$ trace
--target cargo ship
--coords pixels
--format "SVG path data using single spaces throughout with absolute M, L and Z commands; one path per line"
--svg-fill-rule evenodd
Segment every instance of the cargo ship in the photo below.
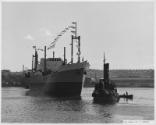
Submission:
M 64 59 L 59 58 L 55 58 L 55 52 L 53 52 L 53 57 L 51 58 L 46 58 L 46 45 L 44 48 L 44 58 L 41 58 L 40 63 L 38 63 L 38 53 L 36 47 L 34 47 L 35 49 L 35 53 L 32 57 L 32 70 L 25 71 L 25 76 L 23 80 L 23 84 L 24 84 L 26 88 L 29 88 L 31 92 L 35 92 L 36 90 L 52 96 L 56 96 L 69 97 L 73 96 L 80 97 L 83 84 L 85 79 L 86 71 L 89 67 L 89 63 L 87 61 L 81 60 L 80 53 L 81 55 L 80 46 L 80 36 L 77 36 L 77 30 L 75 35 L 71 35 L 71 60 L 68 64 L 67 62 L 66 55 L 66 49 L 64 46 Z M 77 62 L 74 63 L 73 60 L 73 43 L 75 39 L 78 44 L 77 46 L 78 48 L 78 53 L 77 51 L 78 58 Z M 78 27 L 74 28 L 77 29 L 77 28 Z

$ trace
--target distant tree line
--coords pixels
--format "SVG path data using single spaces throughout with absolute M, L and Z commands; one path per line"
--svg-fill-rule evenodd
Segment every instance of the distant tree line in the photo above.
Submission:
M 23 73 L 21 72 L 12 72 L 9 70 L 2 70 L 1 74 L 2 72 L 2 87 L 11 86 L 22 86 L 22 82 L 21 82 L 23 77 Z

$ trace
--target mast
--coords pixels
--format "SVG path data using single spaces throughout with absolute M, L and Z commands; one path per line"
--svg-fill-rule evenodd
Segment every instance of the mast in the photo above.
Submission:
M 38 54 L 36 48 L 35 50 L 35 65 L 34 70 L 36 71 L 37 70 L 38 60 Z
M 55 58 L 55 52 L 53 50 L 53 58 Z
M 75 25 L 73 28 L 76 30 L 71 32 L 75 33 L 74 34 L 74 37 L 72 34 L 72 38 L 71 49 L 71 63 L 73 63 L 73 40 L 75 39 L 78 44 L 77 46 L 78 48 L 78 52 L 77 53 L 78 57 L 78 61 L 76 62 L 80 63 L 80 53 L 81 55 L 80 46 L 80 36 L 77 36 L 77 22 L 73 22 L 71 23 Z M 78 41 L 77 42 L 77 40 L 78 40 Z
M 73 62 L 73 42 L 74 36 L 72 34 L 71 41 L 71 65 Z
M 105 53 L 104 51 L 104 55 L 103 64 L 103 79 L 105 77 L 104 75 L 105 71 L 104 73 L 105 67 L 104 69 L 105 65 L 105 60 L 106 62 L 105 57 Z
M 34 62 L 33 63 L 34 55 L 32 55 L 32 73 L 34 68 L 33 64 Z
M 64 47 L 64 64 L 66 64 L 66 47 Z
M 77 37 L 77 22 L 75 22 L 75 37 Z
M 38 55 L 36 46 L 32 46 L 33 48 L 34 50 L 35 48 L 35 52 L 33 56 L 32 57 L 32 71 L 36 71 L 37 69 L 38 59 Z
M 80 63 L 80 56 L 81 52 L 80 47 L 80 36 L 78 36 L 78 63 Z
M 46 73 L 46 46 L 44 46 L 44 73 Z

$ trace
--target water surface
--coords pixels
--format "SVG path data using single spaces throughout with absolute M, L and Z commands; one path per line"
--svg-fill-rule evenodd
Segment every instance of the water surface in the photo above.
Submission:
M 118 92 L 122 95 L 126 91 L 130 94 L 134 94 L 134 99 L 127 101 L 123 99 L 120 99 L 119 103 L 113 104 L 105 104 L 105 105 L 93 103 L 93 99 L 91 95 L 93 88 L 83 88 L 81 95 L 82 96 L 80 100 L 76 99 L 74 100 L 55 98 L 44 96 L 39 96 L 35 95 L 35 96 L 26 95 L 27 89 L 15 87 L 9 88 L 2 88 L 2 114 L 1 116 L 2 122 L 10 122 L 33 123 L 116 123 L 123 122 L 123 120 L 154 120 L 154 88 L 118 88 Z

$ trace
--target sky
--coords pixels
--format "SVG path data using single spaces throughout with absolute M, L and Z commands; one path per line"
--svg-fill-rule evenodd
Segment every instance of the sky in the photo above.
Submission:
M 31 47 L 35 45 L 39 48 L 43 48 L 45 46 L 49 46 L 61 31 L 65 28 L 72 25 L 73 20 L 77 22 L 78 29 L 78 33 L 81 37 L 81 56 L 90 63 L 90 68 L 95 69 L 102 69 L 104 51 L 106 57 L 106 61 L 110 63 L 110 69 L 150 69 L 154 68 L 154 14 L 153 10 L 154 10 L 152 2 L 2 2 L 2 34 L 1 69 L 9 69 L 12 71 L 22 71 L 22 65 L 28 68 L 31 68 L 32 58 L 32 54 L 34 54 L 34 49 Z M 63 36 L 59 38 L 54 48 L 47 51 L 47 57 L 52 57 L 52 52 L 55 51 L 55 56 L 63 58 L 63 48 L 65 45 L 67 52 L 67 59 L 70 63 L 70 54 L 71 32 L 67 31 Z M 76 42 L 74 42 L 74 61 L 76 62 L 77 58 L 76 54 L 77 50 L 76 46 Z M 43 57 L 43 51 L 38 51 L 39 55 L 39 59 Z

